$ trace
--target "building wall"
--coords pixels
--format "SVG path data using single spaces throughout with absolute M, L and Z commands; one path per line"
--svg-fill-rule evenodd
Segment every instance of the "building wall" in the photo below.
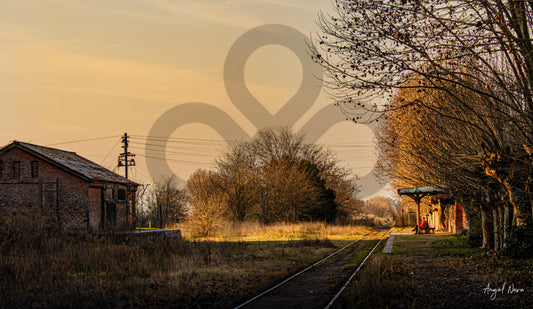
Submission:
M 458 218 L 457 223 L 457 228 L 458 232 L 460 232 L 468 229 L 469 228 L 468 221 L 466 215 L 466 211 L 465 213 L 464 209 L 461 204 L 457 203 L 457 212 L 456 217 Z
M 468 224 L 464 210 L 462 206 L 456 201 L 455 204 L 448 206 L 448 231 L 452 233 L 460 233 L 468 228 Z
M 96 232 L 101 228 L 103 223 L 102 220 L 102 207 L 103 209 L 102 193 L 103 187 L 98 187 L 92 186 L 88 188 L 89 218 L 89 229 L 94 232 Z
M 102 222 L 105 226 L 120 229 L 131 229 L 135 228 L 135 193 L 136 187 L 127 186 L 122 184 L 114 183 L 108 183 L 104 186 L 103 193 L 103 198 L 104 198 L 102 210 Z M 114 218 L 109 216 L 110 212 L 110 207 L 114 207 Z M 120 196 L 119 191 L 122 191 L 123 196 Z
M 32 210 L 41 210 L 44 214 L 55 218 L 67 231 L 91 231 L 95 232 L 105 227 L 124 229 L 130 229 L 135 227 L 135 187 L 129 187 L 121 184 L 101 182 L 90 182 L 63 170 L 19 149 L 14 148 L 7 152 L 0 155 L 0 160 L 3 164 L 4 169 L 0 172 L 0 212 L 4 213 L 19 209 Z M 115 220 L 108 222 L 106 201 L 116 204 Z M 12 164 L 15 160 L 20 162 L 20 178 L 13 178 L 12 171 Z M 38 161 L 38 177 L 32 177 L 31 161 Z M 118 189 L 126 191 L 125 199 L 118 199 Z M 132 211 L 130 212 L 130 200 L 132 204 Z
M 89 227 L 91 231 L 97 231 L 101 229 L 118 229 L 122 230 L 135 228 L 135 215 L 134 208 L 135 202 L 130 193 L 128 196 L 128 190 L 132 190 L 134 199 L 135 194 L 134 187 L 130 188 L 122 184 L 114 183 L 97 182 L 92 184 L 89 188 Z M 126 194 L 125 196 L 125 200 L 119 198 L 118 190 L 124 190 Z M 111 209 L 108 209 L 114 205 L 114 216 L 109 216 Z M 130 200 L 132 205 L 132 210 L 130 213 Z
M 0 212 L 10 212 L 17 209 L 36 210 L 41 210 L 46 214 L 58 220 L 67 230 L 82 231 L 87 230 L 88 224 L 88 182 L 62 170 L 23 151 L 16 148 L 0 155 L 4 168 L 0 180 Z M 20 178 L 13 178 L 11 169 L 14 161 L 20 161 Z M 38 177 L 32 177 L 31 168 L 32 161 L 38 161 Z

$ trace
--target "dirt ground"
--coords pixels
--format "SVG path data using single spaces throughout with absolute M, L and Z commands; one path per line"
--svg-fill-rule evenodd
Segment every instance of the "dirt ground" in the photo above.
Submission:
M 395 236 L 392 254 L 379 253 L 364 267 L 353 282 L 335 304 L 333 308 L 533 308 L 533 258 L 523 259 L 513 259 L 477 248 L 469 248 L 463 236 L 448 234 L 415 235 L 406 231 Z M 347 254 L 331 263 L 318 267 L 248 305 L 244 308 L 323 308 L 332 297 L 353 269 L 355 254 L 366 244 L 362 242 Z
M 396 236 L 392 254 L 380 254 L 364 270 L 351 287 L 351 292 L 346 294 L 337 307 L 352 308 L 533 308 L 533 266 L 532 259 L 515 260 L 493 253 L 488 253 L 480 249 L 467 247 L 462 237 L 448 234 L 418 235 L 407 234 Z
M 453 240 L 446 242 L 446 235 L 428 235 L 421 239 L 421 245 L 415 249 L 413 253 L 399 257 L 411 265 L 412 276 L 418 281 L 424 283 L 419 285 L 421 298 L 418 302 L 419 307 L 430 308 L 529 308 L 533 307 L 532 282 L 525 276 L 520 276 L 520 270 L 515 267 L 507 267 L 505 263 L 510 266 L 511 260 L 506 258 L 476 250 L 470 250 L 454 246 Z M 529 264 L 529 277 L 533 268 Z M 418 237 L 414 235 L 405 237 Z

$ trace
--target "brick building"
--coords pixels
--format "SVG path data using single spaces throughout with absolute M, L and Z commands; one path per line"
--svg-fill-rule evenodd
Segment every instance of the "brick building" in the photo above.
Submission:
M 38 209 L 57 220 L 67 230 L 81 232 L 94 232 L 106 229 L 133 229 L 135 225 L 135 195 L 138 184 L 127 179 L 99 165 L 72 152 L 15 141 L 0 149 L 0 213 L 4 213 L 19 209 Z
M 446 215 L 448 232 L 454 233 L 458 233 L 468 229 L 468 223 L 465 212 L 461 204 L 456 201 L 447 207 L 448 212 Z

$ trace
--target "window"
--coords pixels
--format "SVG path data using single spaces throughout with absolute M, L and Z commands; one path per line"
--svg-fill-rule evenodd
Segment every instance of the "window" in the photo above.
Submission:
M 116 223 L 116 203 L 114 202 L 107 202 L 106 217 L 108 226 L 114 226 Z
M 0 178 L 1 180 L 3 176 L 4 166 L 4 162 L 2 161 L 0 161 Z
M 34 178 L 38 178 L 38 161 L 31 161 L 31 177 Z
M 20 179 L 20 161 L 16 161 L 12 162 L 12 178 L 15 179 Z
M 117 194 L 117 200 L 124 201 L 126 200 L 126 190 L 124 189 L 118 189 Z

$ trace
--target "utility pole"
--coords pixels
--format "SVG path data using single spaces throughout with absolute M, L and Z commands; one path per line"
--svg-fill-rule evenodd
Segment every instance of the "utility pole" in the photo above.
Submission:
M 125 168 L 125 178 L 128 179 L 128 167 L 131 166 L 135 166 L 135 154 L 128 152 L 128 146 L 129 142 L 127 133 L 124 133 L 122 140 L 124 152 L 119 155 L 118 160 L 118 167 L 124 166 Z

